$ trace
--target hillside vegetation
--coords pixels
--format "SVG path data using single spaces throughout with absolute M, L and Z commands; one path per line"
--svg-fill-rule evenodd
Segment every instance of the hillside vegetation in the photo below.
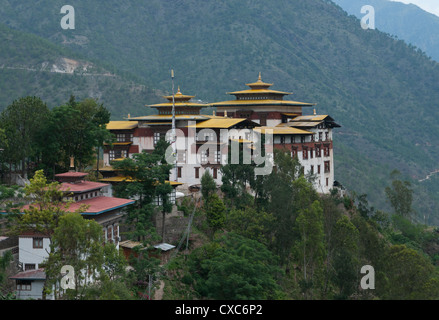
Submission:
M 37 96 L 43 99 L 51 108 L 66 103 L 65 98 L 73 95 L 81 99 L 88 98 L 94 98 L 105 104 L 115 118 L 126 117 L 129 112 L 134 116 L 131 106 L 137 106 L 139 111 L 144 111 L 140 115 L 152 111 L 143 107 L 148 101 L 158 101 L 159 97 L 156 91 L 117 73 L 113 73 L 98 64 L 89 62 L 79 55 L 39 37 L 14 30 L 0 24 L 0 110 L 4 109 L 16 99 L 26 96 Z

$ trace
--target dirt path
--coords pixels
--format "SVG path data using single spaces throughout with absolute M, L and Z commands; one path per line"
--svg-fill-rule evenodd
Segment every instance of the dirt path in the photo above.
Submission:
M 437 170 L 431 172 L 431 173 L 426 176 L 426 178 L 418 180 L 420 182 L 422 182 L 431 178 L 431 176 L 435 175 L 433 174 L 437 174 L 439 173 L 439 169 L 435 169 Z
M 153 300 L 162 300 L 164 291 L 164 286 L 165 284 L 163 280 L 161 280 L 160 283 L 160 285 L 156 292 L 155 292 Z

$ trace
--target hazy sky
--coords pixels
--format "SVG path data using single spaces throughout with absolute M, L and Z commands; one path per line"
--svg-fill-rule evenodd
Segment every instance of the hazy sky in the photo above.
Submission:
M 390 0 L 400 2 L 407 4 L 411 3 L 416 5 L 425 10 L 439 16 L 439 0 Z

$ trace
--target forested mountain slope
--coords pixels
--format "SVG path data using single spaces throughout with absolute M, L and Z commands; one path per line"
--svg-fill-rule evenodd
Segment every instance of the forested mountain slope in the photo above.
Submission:
M 130 112 L 135 115 L 132 111 L 132 106 L 136 106 L 140 112 L 146 101 L 156 101 L 160 99 L 155 91 L 124 76 L 108 71 L 104 67 L 81 58 L 79 54 L 70 52 L 67 48 L 62 48 L 46 40 L 36 36 L 13 30 L 0 23 L 0 109 L 3 109 L 14 100 L 27 95 L 40 97 L 51 107 L 60 105 L 68 101 L 71 94 L 80 99 L 90 97 L 98 99 L 112 112 L 113 117 L 127 116 Z M 142 110 L 142 115 L 147 110 Z

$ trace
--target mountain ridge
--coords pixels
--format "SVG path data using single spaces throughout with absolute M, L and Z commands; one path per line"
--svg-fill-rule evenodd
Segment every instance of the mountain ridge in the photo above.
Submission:
M 375 11 L 375 25 L 377 29 L 403 40 L 409 44 L 417 47 L 437 61 L 439 61 L 439 16 L 425 10 L 414 4 L 407 4 L 399 2 L 384 0 L 331 0 L 344 10 L 360 19 L 364 14 L 361 13 L 362 6 L 369 5 L 373 7 Z

